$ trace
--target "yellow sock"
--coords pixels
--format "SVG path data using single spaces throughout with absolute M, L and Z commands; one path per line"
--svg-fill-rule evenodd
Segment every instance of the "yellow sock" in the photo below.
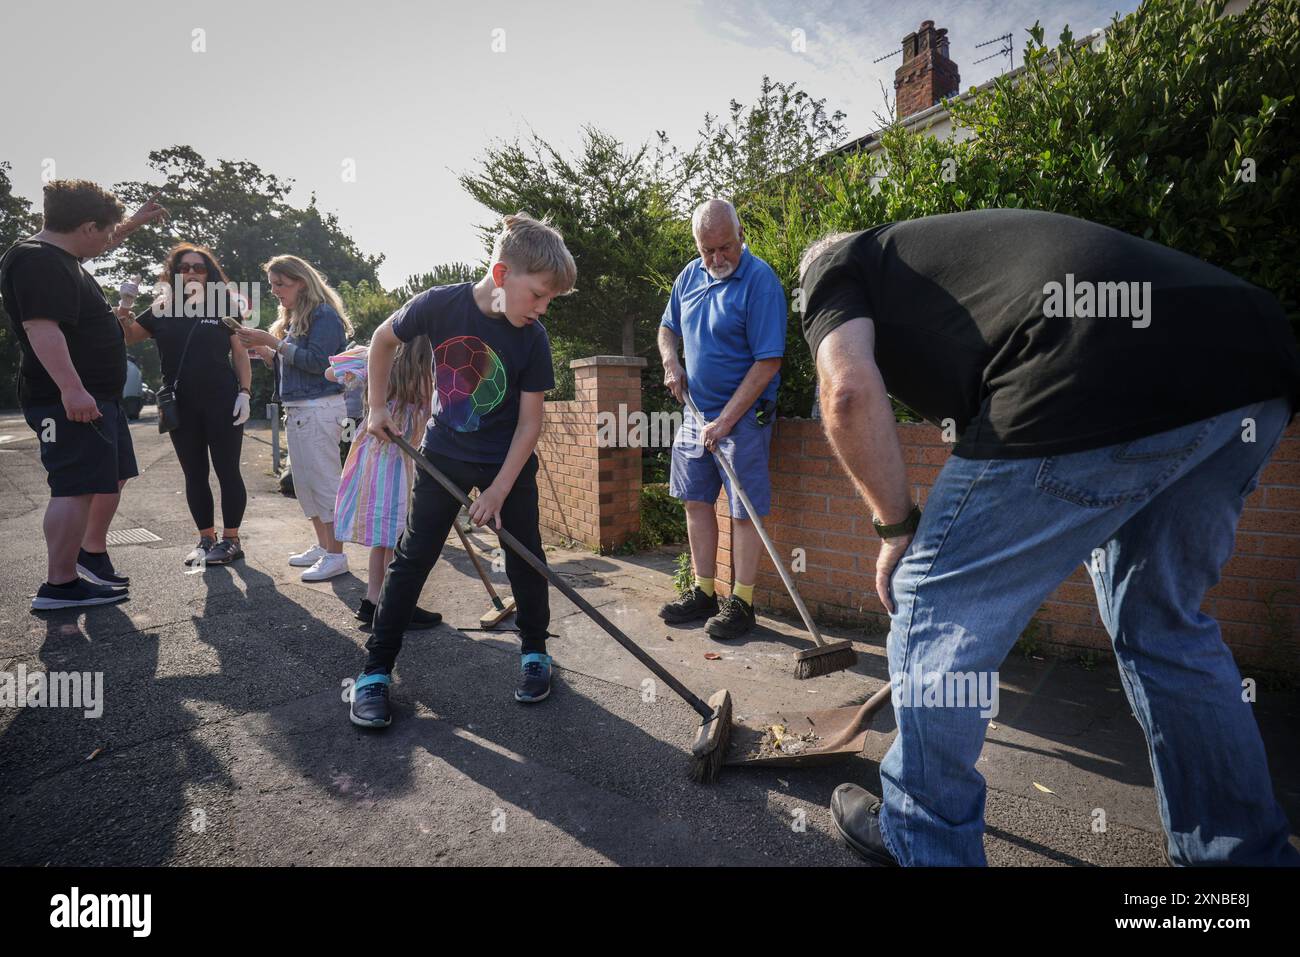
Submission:
M 695 580 L 696 586 L 702 590 L 708 596 L 713 596 L 715 593 L 715 582 L 713 578 L 706 579 L 696 576 Z
M 753 606 L 753 585 L 745 585 L 737 582 L 733 584 L 732 590 L 732 594 L 746 602 L 746 604 Z

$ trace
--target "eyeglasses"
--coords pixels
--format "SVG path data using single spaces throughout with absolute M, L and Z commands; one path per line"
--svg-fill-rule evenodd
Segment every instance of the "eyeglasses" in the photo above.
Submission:
M 206 274 L 208 271 L 206 266 L 202 264 L 186 263 L 182 262 L 176 266 L 176 272 L 182 274 L 192 272 Z

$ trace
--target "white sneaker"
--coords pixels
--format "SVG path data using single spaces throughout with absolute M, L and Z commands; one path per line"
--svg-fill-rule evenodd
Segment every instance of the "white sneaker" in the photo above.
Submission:
M 297 567 L 307 567 L 312 566 L 317 563 L 319 559 L 328 552 L 318 544 L 313 546 L 301 553 L 289 556 L 289 565 Z
M 349 569 L 347 557 L 345 553 L 331 553 L 327 552 L 301 575 L 301 580 L 306 582 L 323 581 L 347 573 Z

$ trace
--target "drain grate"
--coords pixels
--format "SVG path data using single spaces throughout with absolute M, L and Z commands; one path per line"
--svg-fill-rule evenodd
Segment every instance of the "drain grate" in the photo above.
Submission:
M 145 528 L 134 528 L 132 529 L 122 529 L 109 531 L 106 538 L 106 545 L 115 546 L 139 544 L 145 544 L 163 540 Z

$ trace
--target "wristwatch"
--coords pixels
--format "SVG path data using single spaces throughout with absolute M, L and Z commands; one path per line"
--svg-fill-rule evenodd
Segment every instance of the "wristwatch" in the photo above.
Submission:
M 239 390 L 240 393 L 248 394 L 251 398 L 251 392 L 250 388 L 244 387 L 240 387 Z
M 913 534 L 918 527 L 922 512 L 919 506 L 914 503 L 907 517 L 901 522 L 891 525 L 883 525 L 873 515 L 872 520 L 873 528 L 882 539 L 901 537 Z

